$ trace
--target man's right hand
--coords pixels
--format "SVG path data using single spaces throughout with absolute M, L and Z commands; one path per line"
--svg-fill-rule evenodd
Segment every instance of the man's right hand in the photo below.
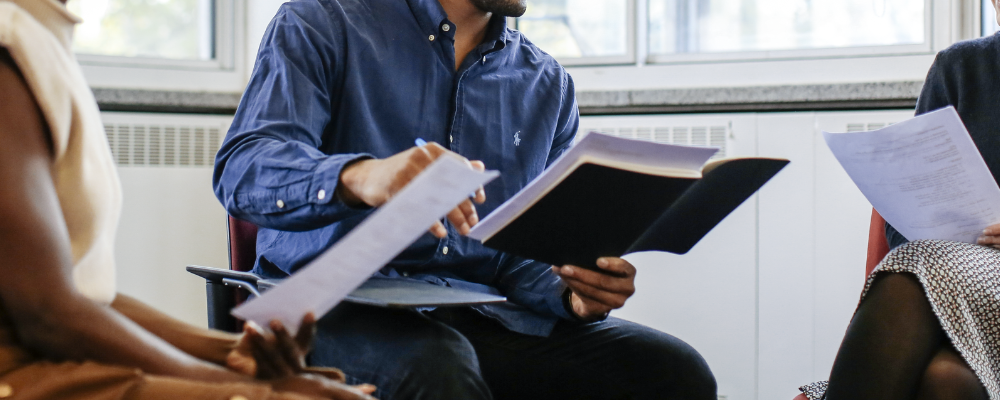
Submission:
M 347 204 L 357 206 L 362 204 L 374 207 L 382 206 L 407 184 L 434 161 L 441 156 L 453 156 L 464 160 L 475 170 L 482 171 L 486 168 L 481 161 L 469 161 L 435 143 L 430 143 L 423 146 L 415 147 L 385 159 L 367 159 L 349 165 L 341 172 L 337 195 Z M 480 187 L 473 198 L 465 200 L 447 215 L 448 220 L 457 228 L 460 234 L 467 235 L 472 227 L 479 221 L 473 202 L 481 205 L 485 200 L 485 191 Z M 438 238 L 446 237 L 447 231 L 439 220 L 429 231 Z

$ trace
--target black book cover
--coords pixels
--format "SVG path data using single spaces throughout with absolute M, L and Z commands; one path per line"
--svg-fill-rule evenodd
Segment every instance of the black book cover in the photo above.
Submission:
M 637 251 L 657 250 L 683 254 L 787 164 L 788 160 L 756 159 L 738 159 L 725 162 L 708 171 L 701 179 L 671 177 L 647 174 L 588 163 L 581 165 L 527 210 L 484 242 L 485 246 L 554 265 L 568 264 L 595 269 L 597 258 L 605 256 L 617 257 Z

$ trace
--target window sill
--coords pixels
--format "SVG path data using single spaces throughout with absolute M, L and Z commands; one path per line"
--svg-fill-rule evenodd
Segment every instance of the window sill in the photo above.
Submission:
M 234 114 L 239 104 L 242 94 L 230 92 L 162 91 L 158 90 L 91 88 L 101 111 L 117 111 L 167 113 L 220 114 L 230 115 Z
M 860 110 L 914 108 L 922 86 L 923 81 L 891 82 L 735 87 L 676 89 L 604 91 L 577 91 L 578 104 L 582 115 L 657 114 L 686 113 L 809 111 Z
M 864 110 L 913 108 L 922 87 L 922 81 L 767 86 L 642 90 L 583 91 L 577 93 L 581 115 L 659 114 L 692 113 Z M 239 104 L 241 93 L 225 92 L 163 91 L 149 90 L 94 88 L 93 92 L 102 111 L 154 112 L 163 113 L 234 114 Z

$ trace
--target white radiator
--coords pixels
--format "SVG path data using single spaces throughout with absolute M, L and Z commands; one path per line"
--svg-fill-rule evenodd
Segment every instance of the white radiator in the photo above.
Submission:
M 102 116 L 111 149 L 119 167 L 124 199 L 123 211 L 116 242 L 119 291 L 138 298 L 175 317 L 202 326 L 207 325 L 204 280 L 184 271 L 187 264 L 196 264 L 226 268 L 228 264 L 226 229 L 226 213 L 214 196 L 211 185 L 214 157 L 231 121 L 231 117 L 219 116 L 104 112 Z

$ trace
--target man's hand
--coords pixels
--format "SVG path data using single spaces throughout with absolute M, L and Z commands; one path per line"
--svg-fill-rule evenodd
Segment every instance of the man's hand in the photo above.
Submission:
M 572 292 L 570 299 L 573 312 L 580 318 L 585 321 L 601 319 L 607 315 L 611 310 L 621 308 L 629 297 L 633 295 L 635 291 L 634 281 L 637 270 L 628 262 L 623 259 L 615 257 L 603 257 L 597 260 L 598 267 L 607 272 L 603 273 L 569 265 L 560 267 L 552 266 L 553 271 L 565 281 Z
M 454 156 L 466 161 L 475 170 L 482 171 L 486 168 L 481 161 L 469 161 L 435 143 L 429 143 L 423 146 L 415 147 L 385 159 L 367 159 L 348 165 L 341 173 L 337 194 L 348 205 L 359 205 L 363 204 L 374 207 L 380 206 L 388 201 L 422 171 L 440 156 Z M 467 235 L 472 227 L 479 221 L 473 202 L 481 205 L 485 200 L 485 192 L 481 186 L 472 199 L 466 199 L 447 215 L 448 220 L 457 228 L 460 234 Z M 446 237 L 447 232 L 443 224 L 439 220 L 429 231 L 438 238 Z
M 266 332 L 254 323 L 248 321 L 245 326 L 244 332 L 236 346 L 227 356 L 226 363 L 229 369 L 260 379 L 273 379 L 300 374 L 306 370 L 305 357 L 311 349 L 311 344 L 316 328 L 316 320 L 313 313 L 308 313 L 303 317 L 297 335 L 293 338 L 281 322 L 276 320 L 270 323 L 271 332 Z
M 978 237 L 977 244 L 995 248 L 1000 250 L 1000 224 L 995 224 L 985 228 L 982 235 Z

